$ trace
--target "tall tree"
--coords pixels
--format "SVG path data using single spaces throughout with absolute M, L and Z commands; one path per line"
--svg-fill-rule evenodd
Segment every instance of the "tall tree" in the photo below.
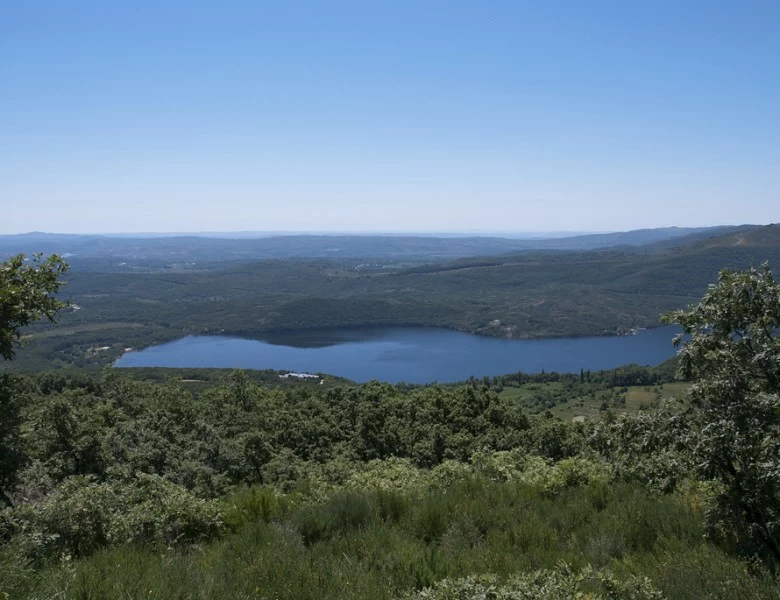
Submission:
M 780 335 L 780 289 L 766 264 L 759 268 L 741 272 L 721 271 L 718 281 L 695 306 L 666 315 L 667 322 L 681 324 L 684 333 L 675 340 L 683 346 L 678 357 L 682 376 L 695 381 L 689 396 L 699 408 L 703 424 L 694 452 L 703 475 L 717 479 L 722 485 L 722 491 L 708 517 L 712 533 L 732 543 L 745 553 L 761 555 L 775 565 L 780 564 Z
M 15 354 L 15 347 L 21 343 L 21 328 L 44 317 L 52 322 L 65 304 L 54 296 L 64 282 L 59 277 L 67 271 L 68 266 L 60 256 L 53 255 L 45 259 L 38 253 L 28 261 L 21 253 L 0 264 L 0 356 L 4 360 L 11 360 Z M 0 504 L 12 504 L 7 492 L 15 486 L 18 470 L 24 459 L 19 436 L 20 410 L 11 377 L 3 373 L 0 377 Z

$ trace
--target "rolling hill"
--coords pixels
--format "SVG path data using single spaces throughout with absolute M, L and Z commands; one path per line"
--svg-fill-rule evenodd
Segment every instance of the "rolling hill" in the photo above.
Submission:
M 634 231 L 555 238 L 520 239 L 500 237 L 440 237 L 401 235 L 280 235 L 235 239 L 198 236 L 128 237 L 34 233 L 0 237 L 0 256 L 37 252 L 64 254 L 77 269 L 127 271 L 134 265 L 150 270 L 165 268 L 190 269 L 223 268 L 226 262 L 272 259 L 300 258 L 367 259 L 410 262 L 443 261 L 472 256 L 487 256 L 517 251 L 562 250 L 579 251 L 617 247 L 640 249 L 653 244 L 662 244 L 669 247 L 685 244 L 699 236 L 709 236 L 742 230 L 752 226 L 728 227 L 643 229 Z

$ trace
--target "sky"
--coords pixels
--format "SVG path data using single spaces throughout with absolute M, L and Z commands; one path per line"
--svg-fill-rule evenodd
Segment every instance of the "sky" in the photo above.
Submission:
M 27 0 L 0 4 L 0 233 L 47 232 L 348 231 L 425 232 L 610 231 L 666 226 L 780 222 L 780 2 L 724 1 L 458 1 L 398 0 L 247 2 Z

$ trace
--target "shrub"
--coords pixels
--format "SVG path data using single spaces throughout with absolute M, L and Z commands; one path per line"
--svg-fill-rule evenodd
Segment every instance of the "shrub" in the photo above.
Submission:
M 364 495 L 352 491 L 348 491 L 337 494 L 325 503 L 305 506 L 294 515 L 292 519 L 294 525 L 308 545 L 342 534 L 350 530 L 364 527 L 374 520 L 375 516 L 374 509 Z
M 376 491 L 376 500 L 379 516 L 383 522 L 390 522 L 394 523 L 399 522 L 409 509 L 409 497 L 397 491 L 381 490 Z
M 83 556 L 109 544 L 128 542 L 176 544 L 193 542 L 214 537 L 222 528 L 221 515 L 215 503 L 195 498 L 186 489 L 156 476 L 143 474 L 128 482 L 99 483 L 89 476 L 70 477 L 61 483 L 50 496 L 38 505 L 24 505 L 5 513 L 3 528 L 12 532 L 24 554 L 37 559 L 69 554 Z
M 577 599 L 608 600 L 618 598 L 630 600 L 660 600 L 663 596 L 648 579 L 631 576 L 620 579 L 607 570 L 596 570 L 588 566 L 576 573 L 569 565 L 563 564 L 556 569 L 542 570 L 513 577 L 504 583 L 494 576 L 475 576 L 459 579 L 445 579 L 428 588 L 404 596 L 404 600 L 536 600 L 542 598 L 546 600 L 568 600 Z
M 216 503 L 196 498 L 183 487 L 169 482 L 159 476 L 140 474 L 130 487 L 122 486 L 122 507 L 125 516 L 119 515 L 112 520 L 112 527 L 115 537 L 130 542 L 154 543 L 161 542 L 167 545 L 178 543 L 191 543 L 215 537 L 222 528 L 222 517 Z
M 555 464 L 539 456 L 527 455 L 518 451 L 475 454 L 472 460 L 478 473 L 491 479 L 501 481 L 516 481 L 525 483 L 545 493 L 553 495 L 566 488 L 594 483 L 608 483 L 611 479 L 610 469 L 605 462 L 580 456 L 562 459 Z
M 610 422 L 597 423 L 592 429 L 588 440 L 591 447 L 602 455 L 610 464 L 616 478 L 628 481 L 639 481 L 655 491 L 672 492 L 679 483 L 692 476 L 695 462 L 691 450 L 695 443 L 694 435 L 695 417 L 691 411 L 670 403 L 660 408 L 643 411 L 633 415 L 622 415 Z
M 449 526 L 451 516 L 451 507 L 447 497 L 441 493 L 427 494 L 423 499 L 421 504 L 415 512 L 413 516 L 413 529 L 415 536 L 427 543 L 434 541 L 439 540 Z
M 391 457 L 384 460 L 373 460 L 363 465 L 356 465 L 357 469 L 349 477 L 346 485 L 357 489 L 374 488 L 384 490 L 409 490 L 421 487 L 423 483 L 423 471 L 417 469 L 409 459 Z
M 268 523 L 281 513 L 282 503 L 280 497 L 274 491 L 264 488 L 252 487 L 231 496 L 223 502 L 223 511 L 225 524 L 234 530 L 247 523 L 260 521 Z

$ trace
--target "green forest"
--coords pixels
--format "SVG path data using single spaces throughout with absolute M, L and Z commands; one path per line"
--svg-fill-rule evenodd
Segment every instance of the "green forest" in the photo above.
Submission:
M 10 366 L 23 360 L 30 323 L 78 313 L 58 299 L 67 264 L 56 257 L 27 263 L 11 259 L 0 269 L 0 349 L 7 368 L 0 384 L 0 598 L 290 598 L 506 599 L 545 598 L 777 598 L 780 590 L 780 287 L 767 267 L 723 271 L 689 303 L 663 300 L 664 320 L 683 328 L 678 359 L 656 368 L 629 366 L 614 371 L 568 375 L 515 373 L 450 385 L 412 386 L 334 381 L 325 386 L 279 381 L 273 373 L 170 370 L 68 369 L 13 372 Z M 589 275 L 584 257 L 539 257 L 545 268 L 522 267 L 449 269 L 385 276 L 390 281 L 437 277 L 471 295 L 476 288 L 499 290 L 512 272 L 540 278 L 557 263 L 596 284 L 600 272 L 605 290 L 631 278 L 625 257 L 598 257 Z M 174 279 L 124 277 L 119 297 L 89 305 L 109 318 L 133 323 L 139 304 L 110 315 L 123 298 L 145 298 L 152 286 L 162 295 Z M 661 261 L 670 289 L 702 277 Z M 98 290 L 96 281 L 71 272 L 69 287 Z M 600 418 L 571 420 L 574 408 L 591 405 Z M 262 263 L 243 272 L 248 281 L 270 267 Z M 603 268 L 614 258 L 614 270 L 627 270 L 623 280 Z M 77 322 L 64 318 L 42 334 Z M 226 287 L 218 279 L 209 294 Z

